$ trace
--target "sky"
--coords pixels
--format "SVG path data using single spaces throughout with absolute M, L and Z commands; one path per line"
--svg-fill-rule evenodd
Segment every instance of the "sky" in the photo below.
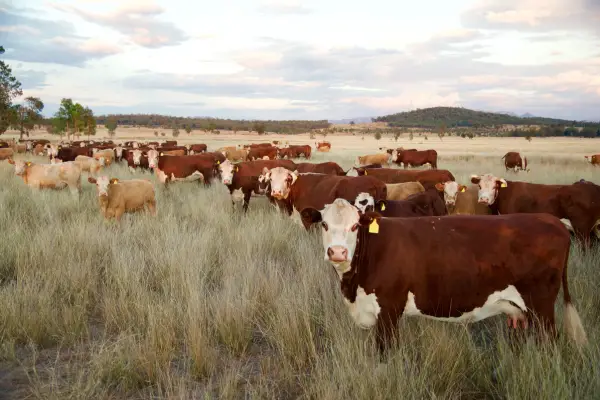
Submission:
M 30 0 L 0 1 L 0 43 L 7 51 L 2 57 L 13 69 L 14 75 L 23 83 L 24 95 L 40 97 L 46 104 L 44 114 L 51 115 L 65 96 L 92 108 L 97 113 L 154 113 L 184 116 L 206 116 L 237 119 L 338 119 L 376 116 L 434 106 L 458 106 L 480 110 L 511 112 L 580 120 L 600 120 L 600 0 L 366 0 L 222 0 L 218 1 L 148 0 Z

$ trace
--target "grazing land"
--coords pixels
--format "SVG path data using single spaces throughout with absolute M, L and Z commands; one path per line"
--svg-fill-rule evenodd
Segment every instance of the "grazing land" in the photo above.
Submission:
M 194 398 L 427 399 L 596 398 L 600 390 L 600 253 L 597 248 L 584 255 L 578 244 L 573 245 L 568 268 L 570 291 L 589 337 L 589 346 L 580 353 L 567 338 L 562 327 L 562 295 L 556 303 L 560 337 L 556 343 L 536 344 L 533 338 L 518 349 L 511 346 L 504 316 L 467 326 L 407 318 L 400 320 L 397 345 L 386 364 L 379 363 L 372 333 L 356 327 L 344 306 L 336 274 L 324 259 L 320 233 L 306 231 L 275 210 L 264 198 L 253 198 L 247 215 L 232 207 L 228 190 L 217 181 L 209 189 L 195 183 L 177 183 L 164 190 L 150 173 L 131 174 L 124 165 L 110 166 L 104 174 L 122 179 L 142 176 L 155 182 L 158 215 L 132 214 L 119 223 L 105 221 L 100 214 L 95 187 L 83 177 L 83 194 L 78 202 L 66 191 L 30 191 L 6 161 L 0 163 L 0 398 L 76 399 L 105 398 Z M 335 161 L 347 171 L 361 154 L 377 153 L 382 146 L 438 150 L 438 168 L 449 169 L 460 183 L 468 183 L 470 175 L 490 172 L 510 180 L 570 184 L 582 178 L 600 183 L 600 171 L 586 162 L 582 155 L 600 153 L 600 142 L 591 139 L 557 138 L 526 140 L 519 138 L 423 138 L 375 139 L 371 137 L 329 135 L 325 139 L 333 144 L 330 153 L 314 152 L 314 143 L 324 137 L 236 134 L 223 131 L 220 135 L 182 134 L 177 140 L 182 143 L 206 143 L 210 151 L 225 145 L 280 140 L 313 146 L 312 162 Z M 510 150 L 526 155 L 532 172 L 506 173 L 501 157 Z M 156 139 L 151 129 L 118 129 L 115 140 Z M 47 163 L 47 158 L 20 155 L 16 158 Z M 35 131 L 33 138 L 51 137 Z M 98 137 L 106 137 L 106 131 L 99 128 Z

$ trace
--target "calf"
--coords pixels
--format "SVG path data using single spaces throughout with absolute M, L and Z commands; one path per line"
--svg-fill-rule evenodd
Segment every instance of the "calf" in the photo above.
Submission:
M 437 190 L 443 193 L 444 199 L 449 215 L 491 215 L 492 211 L 487 205 L 478 202 L 478 195 L 479 187 L 476 185 L 465 186 L 453 181 L 449 181 L 444 183 L 437 183 L 435 186 Z
M 101 157 L 98 159 L 90 157 L 84 156 L 77 156 L 74 162 L 76 164 L 80 167 L 82 171 L 87 172 L 91 175 L 97 175 L 102 168 L 105 164 L 105 161 L 103 157 Z
M 398 164 L 403 164 L 405 170 L 408 166 L 415 167 L 426 165 L 430 165 L 432 169 L 437 169 L 437 162 L 438 156 L 436 150 L 425 150 L 423 151 L 395 149 L 392 153 L 392 161 Z
M 22 177 L 25 184 L 34 189 L 63 189 L 68 187 L 73 195 L 79 195 L 81 191 L 81 168 L 76 164 L 72 162 L 65 162 L 57 164 L 37 164 L 27 161 L 14 161 L 10 158 L 8 162 L 15 166 L 15 174 Z
M 390 165 L 392 156 L 387 153 L 382 153 L 378 154 L 369 155 L 361 156 L 357 156 L 357 165 L 363 167 L 369 164 L 377 164 L 386 165 L 388 168 Z
M 317 164 L 311 163 L 301 163 L 297 164 L 296 168 L 297 172 L 302 173 L 306 173 L 308 172 L 326 174 L 330 175 L 345 176 L 346 173 L 337 163 L 333 162 L 325 162 Z
M 321 209 L 305 208 L 301 212 L 303 218 L 313 223 L 321 223 L 324 256 L 338 274 L 345 303 L 351 316 L 359 327 L 366 329 L 376 327 L 378 347 L 383 353 L 394 335 L 398 320 L 402 315 L 423 317 L 440 321 L 470 323 L 504 313 L 514 328 L 539 322 L 552 335 L 556 334 L 554 305 L 562 283 L 564 304 L 565 329 L 579 346 L 587 342 L 586 335 L 569 293 L 567 274 L 569 250 L 569 233 L 557 218 L 546 214 L 487 216 L 420 217 L 414 218 L 386 218 L 372 212 L 361 215 L 357 209 L 344 199 L 337 199 Z
M 442 216 L 447 215 L 447 211 L 444 202 L 435 188 L 408 196 L 405 200 L 380 200 L 376 202 L 373 197 L 365 193 L 359 194 L 354 203 L 355 207 L 362 213 L 370 211 L 375 211 L 386 217 L 407 217 L 430 216 Z
M 104 160 L 103 165 L 109 166 L 114 162 L 115 154 L 114 150 L 112 149 L 105 149 L 94 151 L 96 149 L 93 149 L 93 158 L 99 161 L 102 159 Z
M 101 214 L 107 219 L 114 218 L 119 221 L 124 213 L 129 213 L 141 211 L 146 207 L 152 215 L 156 215 L 156 204 L 154 187 L 150 181 L 146 180 L 128 180 L 122 181 L 115 178 L 110 179 L 106 176 L 102 176 L 96 179 L 92 177 L 88 177 L 89 182 L 96 185 L 99 198 L 99 202 Z
M 516 173 L 520 169 L 527 172 L 529 171 L 527 168 L 527 157 L 522 158 L 519 152 L 507 152 L 503 157 L 506 170 L 513 169 Z
M 358 168 L 357 172 L 359 176 L 364 175 L 373 176 L 388 184 L 410 182 L 420 182 L 425 189 L 432 187 L 437 183 L 455 180 L 454 176 L 447 170 L 417 170 L 411 171 L 395 169 L 383 168 L 372 169 Z
M 205 144 L 192 144 L 188 146 L 188 154 L 192 155 L 194 154 L 203 153 L 207 151 L 207 145 Z
M 404 182 L 406 183 L 386 184 L 387 190 L 387 200 L 405 200 L 408 196 L 425 191 L 425 189 L 420 182 Z
M 33 155 L 38 156 L 44 156 L 45 152 L 44 145 L 42 144 L 37 144 L 32 150 Z
M 329 152 L 331 148 L 331 143 L 329 142 L 324 141 L 324 142 L 315 143 L 315 148 L 316 146 L 317 151 L 322 152 Z

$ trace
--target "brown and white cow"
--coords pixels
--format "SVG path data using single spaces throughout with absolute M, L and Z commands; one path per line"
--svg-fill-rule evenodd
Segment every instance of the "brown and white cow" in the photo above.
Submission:
M 325 142 L 321 142 L 315 143 L 315 148 L 316 146 L 317 151 L 322 152 L 329 152 L 331 149 L 331 143 L 329 142 L 323 141 Z
M 9 163 L 15 165 L 15 174 L 22 177 L 25 184 L 34 189 L 63 189 L 68 187 L 72 194 L 79 196 L 81 190 L 81 168 L 76 164 L 72 162 L 65 162 L 57 164 L 38 164 L 28 161 L 8 159 Z
M 205 144 L 192 144 L 185 147 L 189 148 L 188 149 L 188 154 L 192 155 L 206 152 L 207 150 L 207 145 Z
M 337 163 L 333 162 L 325 162 L 321 163 L 300 163 L 296 164 L 296 168 L 297 172 L 302 173 L 309 173 L 307 172 L 326 174 L 332 175 L 345 176 L 346 172 Z
M 584 345 L 587 341 L 583 326 L 569 294 L 567 271 L 569 252 L 569 233 L 556 217 L 546 214 L 487 216 L 422 217 L 416 218 L 386 218 L 376 213 L 361 214 L 354 206 L 344 199 L 337 199 L 321 209 L 306 208 L 301 211 L 302 218 L 321 225 L 324 257 L 339 275 L 344 302 L 352 318 L 358 326 L 364 329 L 376 328 L 379 347 L 381 351 L 386 349 L 394 335 L 399 318 L 403 315 L 457 323 L 471 323 L 504 313 L 513 327 L 534 325 L 538 320 L 550 335 L 556 334 L 554 305 L 562 283 L 564 304 L 565 328 L 577 345 Z
M 146 207 L 152 215 L 156 215 L 156 204 L 154 187 L 149 180 L 121 180 L 114 178 L 108 178 L 108 176 L 101 176 L 96 179 L 92 177 L 88 177 L 89 182 L 96 185 L 99 198 L 99 202 L 101 214 L 107 219 L 114 218 L 119 221 L 124 213 L 130 213 L 144 210 Z
M 425 189 L 432 187 L 437 183 L 455 180 L 454 176 L 447 170 L 405 170 L 385 168 L 377 168 L 373 169 L 361 168 L 357 168 L 357 172 L 359 176 L 363 175 L 374 176 L 387 184 L 411 182 L 418 182 L 422 184 Z
M 387 153 L 381 153 L 377 154 L 367 155 L 357 157 L 357 166 L 365 166 L 369 164 L 377 164 L 386 165 L 388 168 L 390 165 L 392 156 Z
M 212 178 L 216 176 L 216 163 L 214 155 L 210 153 L 203 154 L 176 156 L 164 155 L 158 157 L 158 162 L 154 170 L 160 182 L 166 185 L 170 182 L 181 181 L 187 182 L 194 181 L 202 182 L 206 186 L 210 186 Z
M 438 191 L 443 192 L 445 202 L 449 215 L 491 215 L 492 213 L 491 209 L 485 204 L 479 203 L 478 198 L 479 187 L 472 184 L 468 186 L 462 185 L 454 181 L 447 181 L 449 182 L 435 184 L 435 186 Z
M 432 169 L 437 169 L 437 162 L 438 156 L 436 150 L 425 150 L 421 151 L 415 150 L 410 150 L 396 149 L 392 151 L 392 161 L 398 164 L 403 164 L 405 170 L 408 166 L 412 167 L 416 167 L 425 165 L 429 165 Z
M 516 173 L 519 169 L 524 171 L 529 172 L 529 169 L 527 169 L 527 158 L 525 157 L 522 158 L 519 152 L 507 152 L 503 157 L 506 171 L 513 169 Z
M 600 154 L 597 155 L 585 156 L 584 157 L 585 159 L 590 162 L 592 166 L 600 165 Z

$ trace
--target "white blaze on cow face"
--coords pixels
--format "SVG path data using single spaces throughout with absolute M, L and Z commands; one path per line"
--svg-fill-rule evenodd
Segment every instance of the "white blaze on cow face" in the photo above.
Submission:
M 225 160 L 225 161 L 219 164 L 219 171 L 221 176 L 221 180 L 223 184 L 228 185 L 232 184 L 235 167 L 233 163 L 232 164 L 229 160 Z
M 358 326 L 363 329 L 369 329 L 375 325 L 381 309 L 377 301 L 377 297 L 374 293 L 366 294 L 365 290 L 360 286 L 358 286 L 356 294 L 355 302 L 351 303 L 345 296 L 344 301 L 348 307 L 350 315 Z
M 361 213 L 365 213 L 368 210 L 374 210 L 374 208 L 375 204 L 374 199 L 369 193 L 363 192 L 357 196 L 355 200 L 354 205 Z
M 147 152 L 148 161 L 150 169 L 151 168 L 156 168 L 158 165 L 158 160 L 159 154 L 157 150 L 152 149 Z
M 24 175 L 25 172 L 28 166 L 32 164 L 31 163 L 20 160 L 16 160 L 14 161 L 15 171 L 15 175 L 21 176 Z
M 471 182 L 479 186 L 478 197 L 478 202 L 482 204 L 492 205 L 495 201 L 497 197 L 499 189 L 507 186 L 507 183 L 505 179 L 496 177 L 491 174 L 485 174 L 480 176 L 476 175 L 472 175 Z
M 326 205 L 321 212 L 322 236 L 325 255 L 325 260 L 327 260 L 334 266 L 340 277 L 351 269 L 351 261 L 354 255 L 357 243 L 359 223 L 359 214 L 358 209 L 344 199 L 338 198 L 331 204 Z
M 396 162 L 398 159 L 398 152 L 397 150 L 393 150 L 393 151 L 391 155 L 391 160 L 392 162 Z
M 108 189 L 110 185 L 110 179 L 106 176 L 101 176 L 96 179 L 96 183 L 98 194 L 98 196 L 108 196 Z
M 463 185 L 461 185 L 454 181 L 449 181 L 442 184 L 440 183 L 436 184 L 436 190 L 443 191 L 444 195 L 445 204 L 448 206 L 453 206 L 455 205 L 458 194 L 465 191 L 466 187 Z
M 106 165 L 106 161 L 104 157 L 99 157 L 98 161 L 101 166 L 105 166 Z
M 142 151 L 138 150 L 133 150 L 132 152 L 132 156 L 134 164 L 135 165 L 140 165 L 141 161 L 142 153 Z
M 408 292 L 407 300 L 404 311 L 404 315 L 411 316 L 418 316 L 440 321 L 460 323 L 467 323 L 479 321 L 500 314 L 506 314 L 514 319 L 521 320 L 525 318 L 524 313 L 528 310 L 521 295 L 513 285 L 508 285 L 506 289 L 490 294 L 484 304 L 480 307 L 476 307 L 472 311 L 466 312 L 457 317 L 437 317 L 424 314 L 418 308 L 415 301 L 415 296 L 412 292 Z
M 266 193 L 270 179 L 270 172 L 268 168 L 264 167 L 262 173 L 258 178 L 259 183 L 258 186 L 258 194 L 264 195 Z
M 119 145 L 115 149 L 115 153 L 117 158 L 122 158 L 122 154 L 124 149 L 123 148 L 123 147 Z
M 288 197 L 291 190 L 291 187 L 297 178 L 297 174 L 290 171 L 282 167 L 277 167 L 270 170 L 268 175 L 271 185 L 271 196 L 279 200 L 284 199 Z

